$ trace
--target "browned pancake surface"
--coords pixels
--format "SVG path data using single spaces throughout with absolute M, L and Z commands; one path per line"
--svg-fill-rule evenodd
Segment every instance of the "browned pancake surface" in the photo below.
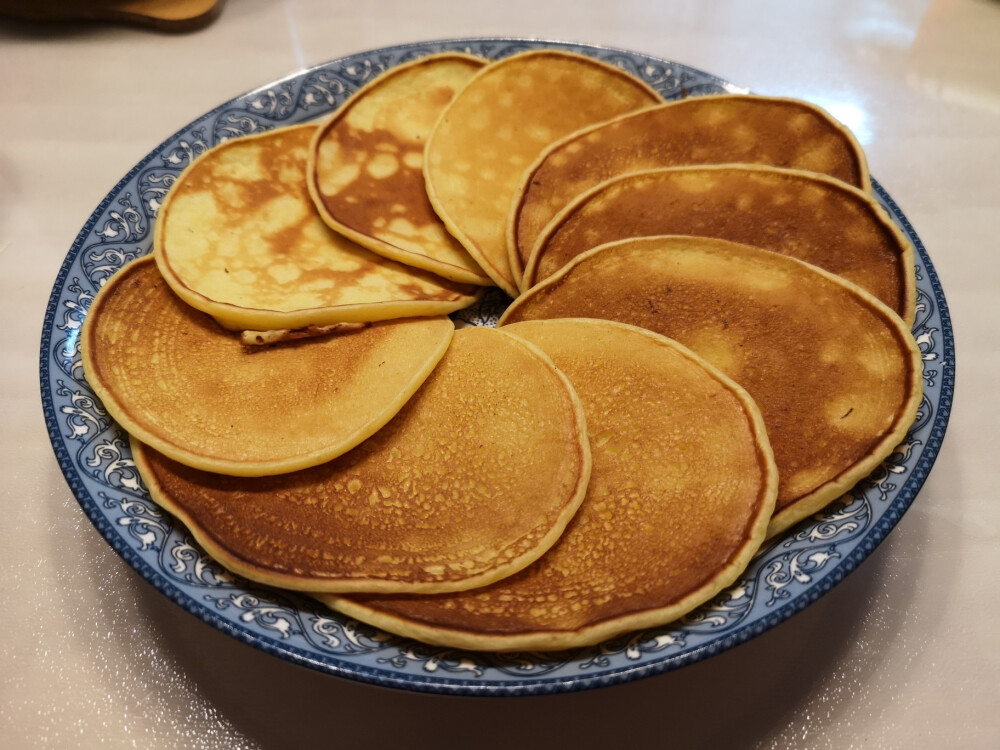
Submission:
M 488 65 L 455 97 L 442 114 L 428 142 L 424 169 L 429 199 L 451 233 L 457 237 L 496 284 L 513 296 L 517 293 L 507 254 L 506 222 L 523 173 L 547 145 L 584 126 L 663 101 L 649 86 L 619 69 L 584 56 L 552 50 L 540 50 L 512 56 Z
M 548 227 L 533 251 L 525 277 L 526 287 L 544 279 L 578 255 L 598 245 L 630 237 L 676 234 L 708 236 L 765 248 L 809 262 L 858 284 L 896 311 L 908 324 L 914 320 L 915 284 L 912 247 L 869 196 L 832 179 L 799 171 L 737 165 L 661 169 L 627 175 L 603 183 L 568 206 Z
M 741 95 L 693 97 L 631 113 L 577 132 L 549 147 L 522 180 L 522 195 L 513 214 L 510 241 L 516 245 L 516 272 L 519 278 L 537 238 L 548 222 L 576 196 L 608 179 L 625 173 L 664 167 L 700 164 L 753 163 L 821 172 L 870 193 L 867 164 L 862 149 L 849 131 L 818 107 L 799 100 Z
M 479 288 L 454 282 L 423 270 L 404 265 L 375 254 L 328 228 L 322 221 L 307 190 L 306 173 L 310 143 L 317 126 L 306 123 L 229 141 L 208 151 L 192 163 L 175 182 L 157 216 L 153 251 L 162 274 L 173 290 L 189 304 L 215 317 L 226 328 L 260 330 L 449 313 L 474 302 Z
M 869 473 L 902 439 L 913 420 L 922 389 L 920 356 L 911 334 L 897 316 L 865 292 L 829 274 L 794 259 L 752 247 L 700 237 L 654 237 L 620 241 L 590 251 L 514 302 L 500 322 L 563 317 L 595 317 L 622 321 L 657 331 L 691 348 L 746 388 L 762 410 L 781 479 L 772 534 L 822 507 Z
M 210 317 L 190 307 L 173 294 L 148 256 L 124 267 L 104 286 L 87 313 L 81 338 L 83 364 L 87 380 L 113 416 L 130 433 L 180 461 L 212 471 L 249 475 L 281 473 L 320 463 L 351 448 L 387 422 L 420 385 L 446 351 L 455 328 L 445 316 L 382 322 L 359 331 L 262 348 L 244 348 L 237 334 L 223 329 Z
M 238 478 L 192 470 L 142 448 L 139 466 L 155 500 L 180 517 L 213 556 L 235 571 L 260 582 L 313 591 L 449 591 L 487 583 L 526 566 L 554 542 L 582 501 L 591 469 L 583 411 L 574 392 L 546 357 L 519 339 L 489 328 L 459 330 L 441 363 L 392 421 L 355 449 L 330 462 L 303 471 L 271 477 Z
M 776 474 L 757 409 L 743 391 L 676 344 L 647 331 L 606 321 L 563 320 L 522 323 L 505 328 L 539 345 L 571 379 L 585 407 L 594 461 L 588 496 L 558 543 L 532 566 L 491 586 L 458 594 L 418 597 L 359 596 L 323 598 L 348 614 L 433 643 L 480 649 L 554 649 L 589 644 L 624 631 L 666 623 L 713 595 L 738 575 L 762 540 L 773 503 Z
M 426 141 L 441 111 L 487 61 L 464 54 L 445 53 L 424 58 L 388 71 L 353 96 L 316 132 L 310 157 L 309 189 L 327 224 L 380 255 L 433 272 L 456 281 L 489 285 L 493 283 L 458 241 L 449 234 L 431 206 L 424 187 L 423 154 Z

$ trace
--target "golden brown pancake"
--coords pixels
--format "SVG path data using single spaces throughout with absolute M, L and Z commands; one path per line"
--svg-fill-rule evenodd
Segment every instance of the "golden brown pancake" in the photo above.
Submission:
M 354 447 L 384 425 L 414 393 L 445 353 L 454 332 L 453 322 L 443 316 L 380 322 L 358 331 L 267 348 L 242 347 L 239 335 L 221 328 L 212 318 L 183 303 L 169 288 L 148 256 L 123 267 L 99 292 L 86 315 L 81 337 L 82 359 L 86 378 L 113 418 L 131 434 L 182 463 L 210 471 L 249 476 L 287 472 L 324 462 Z
M 819 107 L 800 100 L 743 95 L 693 96 L 625 115 L 582 129 L 549 146 L 523 176 L 516 205 L 508 223 L 508 249 L 515 278 L 520 281 L 532 248 L 547 223 L 575 197 L 606 180 L 625 173 L 667 167 L 701 164 L 754 163 L 824 173 L 866 191 L 871 190 L 865 154 L 851 132 Z
M 203 154 L 176 180 L 159 211 L 154 236 L 154 253 L 161 272 L 174 291 L 188 304 L 215 317 L 223 326 L 236 330 L 292 329 L 342 322 L 362 322 L 412 316 L 445 314 L 473 303 L 478 287 L 456 283 L 424 271 L 380 257 L 328 228 L 320 218 L 306 188 L 305 170 L 315 125 L 301 125 L 229 141 Z
M 447 227 L 498 286 L 511 295 L 518 293 L 509 265 L 506 244 L 506 222 L 522 173 L 548 144 L 584 126 L 663 101 L 649 86 L 619 69 L 583 56 L 552 50 L 541 50 L 517 55 L 492 63 L 477 74 L 444 110 L 428 140 L 424 167 L 427 193 L 434 208 Z
M 604 182 L 573 201 L 548 225 L 532 251 L 524 282 L 527 288 L 552 274 L 577 255 L 598 245 L 630 237 L 676 234 L 708 236 L 765 248 L 809 262 L 841 276 L 869 291 L 912 325 L 915 312 L 915 278 L 912 246 L 869 196 L 837 180 L 807 172 L 746 165 L 725 165 L 660 169 L 626 175 Z
M 485 588 L 438 596 L 322 596 L 322 600 L 348 615 L 393 632 L 450 647 L 496 650 L 552 650 L 592 644 L 624 632 L 661 625 L 685 614 L 736 579 L 761 543 L 774 501 L 777 475 L 759 412 L 745 391 L 683 347 L 648 331 L 607 321 L 562 320 L 521 323 L 504 328 L 539 345 L 574 384 L 586 410 L 594 464 L 587 498 L 557 544 L 529 568 Z
M 139 446 L 137 463 L 154 499 L 182 520 L 211 555 L 231 570 L 263 583 L 311 591 L 437 592 L 485 585 L 527 566 L 554 543 L 583 500 L 591 467 L 583 409 L 568 381 L 536 347 L 495 329 L 471 328 L 458 331 L 446 355 L 419 391 L 389 424 L 355 449 L 329 463 L 292 474 L 260 478 L 234 478 L 192 470 Z
M 449 233 L 432 208 L 426 194 L 423 175 L 423 153 L 427 138 L 442 110 L 487 61 L 462 53 L 444 53 L 420 59 L 387 71 L 353 95 L 317 131 L 311 146 L 308 176 L 309 191 L 326 225 L 380 255 L 463 283 L 493 285 L 491 281 L 456 238 Z
M 901 442 L 915 417 L 922 393 L 922 365 L 919 351 L 907 327 L 896 314 L 865 291 L 839 277 L 795 259 L 761 249 L 710 238 L 678 236 L 629 239 L 605 245 L 585 253 L 514 302 L 501 319 L 501 324 L 524 320 L 566 317 L 592 317 L 616 320 L 648 328 L 687 345 L 748 390 L 762 411 L 781 478 L 770 536 L 826 506 L 867 475 Z

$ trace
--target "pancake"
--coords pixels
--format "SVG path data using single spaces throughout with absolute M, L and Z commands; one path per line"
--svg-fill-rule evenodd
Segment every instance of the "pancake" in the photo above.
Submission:
M 913 248 L 871 197 L 837 180 L 807 172 L 755 166 L 725 165 L 661 169 L 629 174 L 605 182 L 578 197 L 550 222 L 534 247 L 524 279 L 526 288 L 549 276 L 575 256 L 598 245 L 630 237 L 675 234 L 702 235 L 765 248 L 809 262 L 841 276 L 864 288 L 897 312 L 910 325 L 915 317 L 915 282 Z
M 776 472 L 759 412 L 743 389 L 676 343 L 645 330 L 606 321 L 563 320 L 521 323 L 504 328 L 541 346 L 573 383 L 586 409 L 594 464 L 587 498 L 559 541 L 531 567 L 487 587 L 441 596 L 320 596 L 322 600 L 350 616 L 393 632 L 450 647 L 491 650 L 553 650 L 593 644 L 624 632 L 669 623 L 710 598 L 737 578 L 761 543 L 774 500 Z
M 228 141 L 200 156 L 178 177 L 158 213 L 154 236 L 154 254 L 161 272 L 176 294 L 192 306 L 215 317 L 221 325 L 234 330 L 294 329 L 343 322 L 365 322 L 412 316 L 446 314 L 474 302 L 478 287 L 460 284 L 380 257 L 324 226 L 307 191 L 305 173 L 310 144 L 316 125 L 301 125 Z
M 233 571 L 262 583 L 309 591 L 451 591 L 489 583 L 529 565 L 554 543 L 582 502 L 590 474 L 591 460 L 582 405 L 566 379 L 537 348 L 510 334 L 484 328 L 458 330 L 446 355 L 419 391 L 389 424 L 354 450 L 322 466 L 276 477 L 234 478 L 192 470 L 139 446 L 137 465 L 155 500 L 181 519 L 212 556 Z
M 903 439 L 916 414 L 922 393 L 922 361 L 911 333 L 897 315 L 867 292 L 839 277 L 795 259 L 761 249 L 709 238 L 678 236 L 627 239 L 586 252 L 514 302 L 500 319 L 501 324 L 534 319 L 573 317 L 608 318 L 648 328 L 687 345 L 748 390 L 762 411 L 779 471 L 780 487 L 769 535 L 773 535 L 826 506 L 875 469 Z
M 693 96 L 629 114 L 582 129 L 549 146 L 524 175 L 508 225 L 508 249 L 515 278 L 520 281 L 531 250 L 544 227 L 563 208 L 578 195 L 608 179 L 626 173 L 665 167 L 701 164 L 754 163 L 824 173 L 870 193 L 871 188 L 865 154 L 851 132 L 819 107 L 800 100 L 742 95 Z
M 441 112 L 459 90 L 487 63 L 484 59 L 458 53 L 445 53 L 422 58 L 388 71 L 358 91 L 317 130 L 311 146 L 307 186 L 321 216 L 329 227 L 381 256 L 435 273 L 456 282 L 485 285 L 493 283 L 459 242 L 445 228 L 428 201 L 423 180 L 423 153 L 427 137 Z
M 490 64 L 475 76 L 444 110 L 427 143 L 424 168 L 428 199 L 447 227 L 498 286 L 511 295 L 518 293 L 508 260 L 505 226 L 522 173 L 546 146 L 581 127 L 663 101 L 649 86 L 619 69 L 583 56 L 552 50 L 542 50 L 516 55 Z
M 361 330 L 267 348 L 242 346 L 239 335 L 221 328 L 212 318 L 188 306 L 171 291 L 148 256 L 124 266 L 97 294 L 85 319 L 81 336 L 82 358 L 86 379 L 111 415 L 126 431 L 180 462 L 209 471 L 252 476 L 292 471 L 326 461 L 357 445 L 389 421 L 418 388 L 444 354 L 455 330 L 450 318 L 441 316 L 375 323 Z

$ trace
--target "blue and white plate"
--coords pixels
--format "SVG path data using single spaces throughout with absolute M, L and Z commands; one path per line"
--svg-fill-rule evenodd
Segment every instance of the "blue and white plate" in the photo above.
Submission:
M 79 329 L 97 289 L 125 262 L 151 252 L 153 218 L 179 172 L 201 153 L 227 139 L 316 118 L 331 112 L 359 87 L 390 67 L 432 53 L 455 49 L 495 59 L 532 48 L 555 47 L 592 56 L 632 72 L 669 99 L 688 94 L 744 91 L 718 78 L 683 65 L 635 53 L 601 47 L 509 39 L 462 39 L 391 47 L 348 56 L 264 86 L 225 103 L 186 126 L 144 158 L 102 199 L 71 247 L 56 279 L 45 317 L 40 352 L 41 395 L 50 438 L 60 466 L 85 513 L 118 554 L 156 588 L 191 613 L 228 634 L 276 656 L 335 675 L 386 686 L 432 692 L 477 695 L 543 694 L 604 686 L 667 671 L 709 657 L 764 632 L 809 605 L 846 577 L 886 536 L 914 500 L 930 470 L 945 434 L 954 388 L 954 344 L 944 293 L 921 241 L 887 192 L 873 181 L 875 195 L 916 248 L 917 316 L 913 331 L 923 353 L 925 393 L 916 422 L 895 454 L 842 502 L 791 530 L 760 553 L 739 581 L 708 604 L 673 625 L 618 637 L 595 647 L 550 654 L 477 654 L 433 647 L 385 634 L 333 613 L 305 597 L 251 584 L 226 572 L 204 554 L 182 526 L 154 505 L 136 473 L 125 434 L 109 417 L 83 377 L 79 347 Z M 480 306 L 455 316 L 467 324 L 494 323 L 506 298 L 488 294 Z

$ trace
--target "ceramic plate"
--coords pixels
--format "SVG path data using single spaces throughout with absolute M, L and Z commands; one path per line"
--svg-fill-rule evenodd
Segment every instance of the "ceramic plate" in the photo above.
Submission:
M 79 329 L 96 291 L 123 263 L 150 252 L 153 219 L 168 189 L 191 159 L 224 140 L 319 117 L 336 108 L 348 95 L 386 69 L 429 53 L 455 49 L 493 58 L 542 47 L 555 47 L 596 57 L 637 75 L 668 99 L 690 94 L 746 91 L 716 77 L 676 63 L 616 49 L 513 39 L 466 39 L 390 47 L 348 56 L 275 82 L 227 102 L 189 124 L 140 161 L 100 203 L 72 245 L 56 279 L 44 320 L 40 364 L 41 393 L 49 434 L 60 465 L 83 510 L 117 553 L 150 583 L 186 610 L 235 638 L 281 658 L 339 676 L 390 687 L 470 695 L 542 694 L 604 686 L 663 672 L 709 657 L 762 633 L 812 603 L 848 575 L 889 533 L 915 498 L 932 465 L 945 433 L 954 387 L 953 339 L 944 295 L 922 242 L 887 192 L 874 182 L 875 195 L 916 247 L 917 311 L 914 333 L 923 353 L 925 394 L 916 422 L 896 453 L 843 501 L 777 539 L 757 557 L 740 580 L 708 604 L 671 626 L 621 636 L 595 647 L 551 654 L 476 654 L 432 647 L 388 635 L 328 611 L 308 598 L 247 583 L 220 568 L 195 544 L 184 528 L 151 502 L 133 465 L 126 437 L 95 398 L 83 377 L 79 349 Z M 466 324 L 494 323 L 507 298 L 495 293 L 456 317 Z

